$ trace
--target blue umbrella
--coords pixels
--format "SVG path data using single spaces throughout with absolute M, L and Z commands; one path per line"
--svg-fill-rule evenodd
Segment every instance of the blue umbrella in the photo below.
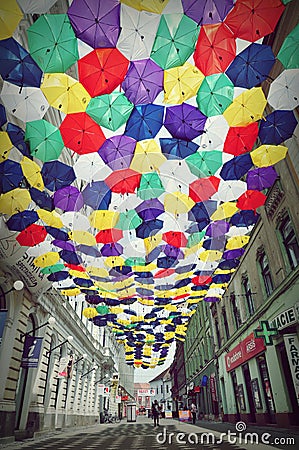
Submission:
M 2 127 L 7 121 L 6 111 L 4 105 L 0 104 L 0 127 Z
M 157 232 L 163 228 L 163 221 L 158 219 L 153 220 L 145 221 L 136 228 L 136 236 L 143 239 L 153 235 L 157 234 Z
M 187 286 L 190 282 L 191 284 L 191 278 L 188 277 L 184 279 L 176 282 L 175 284 L 175 288 L 179 289 L 179 288 Z
M 212 277 L 212 282 L 217 284 L 226 283 L 230 281 L 231 275 L 232 274 L 218 274 Z
M 25 132 L 18 126 L 14 124 L 9 122 L 7 126 L 6 130 L 13 145 L 25 156 L 30 156 L 30 151 L 29 147 L 25 141 L 24 140 Z
M 88 288 L 92 287 L 93 285 L 93 281 L 89 279 L 79 278 L 80 277 L 75 277 L 73 280 L 75 284 L 81 287 Z
M 84 203 L 96 210 L 104 210 L 108 209 L 111 201 L 111 190 L 104 181 L 95 181 L 86 185 L 86 186 L 82 192 L 83 200 L 84 198 Z
M 192 154 L 196 152 L 199 147 L 200 146 L 191 141 L 186 141 L 181 139 L 171 138 L 161 138 L 159 139 L 162 152 L 166 157 L 168 159 L 183 159 Z
M 231 80 L 235 86 L 242 87 L 249 89 L 258 85 L 267 78 L 275 62 L 275 57 L 270 46 L 256 43 L 252 43 L 236 56 L 228 68 L 225 73 Z
M 185 140 L 190 141 L 202 134 L 204 131 L 204 126 L 207 118 L 199 109 L 194 106 L 190 105 L 186 103 L 183 103 L 178 105 L 167 107 L 165 116 L 164 125 L 171 135 L 176 138 Z
M 67 241 L 69 240 L 69 236 L 68 233 L 60 229 L 50 226 L 45 226 L 46 230 L 48 233 L 49 234 L 56 239 L 60 240 L 61 241 Z
M 61 259 L 70 264 L 77 265 L 81 264 L 82 260 L 80 256 L 76 254 L 76 252 L 71 251 L 67 250 L 63 250 L 59 252 Z
M 198 230 L 201 231 L 210 223 L 210 215 L 217 210 L 217 201 L 209 200 L 208 201 L 196 203 L 191 209 L 188 213 L 188 219 L 196 222 L 197 224 Z
M 68 278 L 69 277 L 69 273 L 66 271 L 60 271 L 51 274 L 47 277 L 49 281 L 56 282 L 62 281 Z
M 225 260 L 219 263 L 218 268 L 222 270 L 229 270 L 238 267 L 239 263 L 240 265 L 240 260 L 238 259 L 231 259 L 229 260 Z
M 235 157 L 223 164 L 220 174 L 223 180 L 238 180 L 248 172 L 253 165 L 250 153 L 246 153 Z
M 42 71 L 38 66 L 31 56 L 13 37 L 0 41 L 0 73 L 3 79 L 3 80 L 22 87 L 40 87 L 42 75 Z
M 7 220 L 6 225 L 10 231 L 21 231 L 28 227 L 30 225 L 36 222 L 39 218 L 38 213 L 37 215 L 36 211 L 30 210 L 24 210 L 13 215 Z
M 127 122 L 125 132 L 124 134 L 133 138 L 138 141 L 147 139 L 151 139 L 155 137 L 163 125 L 164 107 L 159 105 L 149 104 L 144 105 L 139 105 L 135 106 Z
M 164 206 L 158 199 L 154 198 L 152 199 L 146 200 L 139 204 L 135 209 L 138 214 L 141 218 L 142 220 L 146 221 L 155 219 L 164 212 Z
M 167 268 L 174 267 L 178 262 L 177 258 L 173 257 L 169 257 L 165 256 L 166 257 L 161 257 L 157 259 L 157 267 L 160 268 Z M 157 286 L 156 288 L 158 288 Z
M 5 193 L 10 191 L 20 186 L 22 182 L 23 178 L 23 173 L 19 163 L 8 159 L 1 163 L 0 164 L 0 193 Z
M 147 278 L 145 279 L 137 276 L 133 279 L 135 279 L 135 281 L 141 283 L 145 285 L 150 285 L 154 284 L 154 279 L 152 278 Z
M 76 247 L 75 246 L 72 242 L 63 240 L 55 239 L 52 241 L 52 245 L 53 245 L 68 251 L 74 252 L 76 251 Z
M 203 246 L 205 249 L 212 250 L 223 250 L 225 246 L 226 242 L 226 237 L 224 236 L 220 236 L 218 237 L 214 237 L 210 239 L 205 239 L 203 242 Z
M 175 269 L 175 272 L 180 274 L 190 272 L 188 271 L 193 271 L 195 269 L 196 265 L 197 264 L 187 264 L 189 265 L 180 266 Z
M 54 193 L 57 190 L 70 185 L 76 178 L 73 168 L 57 160 L 44 163 L 41 171 L 45 187 Z
M 162 247 L 160 246 L 156 246 L 146 257 L 146 262 L 149 263 L 154 262 L 160 254 L 162 250 Z
M 278 145 L 291 137 L 297 125 L 297 120 L 295 116 L 293 111 L 289 110 L 276 110 L 267 116 L 260 122 L 259 133 L 259 137 L 262 144 L 269 144 Z
M 252 210 L 241 210 L 240 212 L 236 213 L 231 217 L 230 221 L 231 225 L 239 227 L 249 227 L 250 225 L 254 225 L 258 220 L 260 216 L 260 215 Z
M 54 208 L 54 204 L 53 200 L 46 191 L 41 191 L 35 188 L 31 187 L 32 188 L 29 188 L 30 195 L 32 199 L 40 208 L 45 209 L 51 212 Z

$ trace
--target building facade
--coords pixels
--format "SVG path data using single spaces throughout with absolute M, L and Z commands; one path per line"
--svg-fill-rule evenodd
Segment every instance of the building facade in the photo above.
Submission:
M 158 401 L 162 408 L 162 412 L 165 413 L 166 411 L 171 412 L 172 410 L 172 394 L 171 396 L 172 381 L 169 368 L 167 368 L 149 382 L 151 388 L 155 393 L 152 398 L 152 402 L 156 400 Z

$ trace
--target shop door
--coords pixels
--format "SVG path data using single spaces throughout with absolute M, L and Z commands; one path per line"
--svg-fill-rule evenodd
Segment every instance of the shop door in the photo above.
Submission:
M 245 383 L 247 394 L 248 401 L 249 405 L 249 418 L 250 422 L 256 422 L 255 412 L 255 407 L 252 393 L 251 384 L 251 377 L 249 367 L 247 363 L 242 366 L 242 367 Z
M 296 395 L 291 372 L 287 355 L 285 345 L 286 344 L 282 343 L 277 347 L 280 356 L 281 366 L 283 370 L 283 375 L 285 380 L 289 398 L 292 408 L 293 413 L 291 417 L 292 425 L 299 425 L 299 407 L 297 402 Z
M 262 384 L 265 401 L 270 423 L 276 423 L 275 412 L 275 408 L 273 395 L 267 365 L 264 354 L 262 355 L 257 358 Z
M 234 394 L 236 411 L 236 418 L 238 422 L 240 419 L 240 418 L 239 399 L 238 401 L 239 394 L 237 380 L 235 371 L 232 371 L 231 374 L 231 378 L 232 378 Z

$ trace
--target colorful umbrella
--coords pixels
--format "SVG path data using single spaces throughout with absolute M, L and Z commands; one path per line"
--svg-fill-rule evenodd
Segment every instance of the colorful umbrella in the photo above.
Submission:
M 124 230 L 136 229 L 142 222 L 142 220 L 135 210 L 131 209 L 120 213 L 119 218 L 115 226 L 115 227 L 119 229 Z
M 6 160 L 9 156 L 10 150 L 12 149 L 13 145 L 11 141 L 7 132 L 1 132 L 0 130 L 0 161 L 2 162 Z
M 215 150 L 211 150 L 209 151 L 198 151 L 192 155 L 187 157 L 186 160 L 191 172 L 198 177 L 205 177 L 210 176 L 215 174 L 222 164 L 222 152 Z
M 0 41 L 0 73 L 4 81 L 7 81 L 22 87 L 26 86 L 39 87 L 41 82 L 42 72 L 30 55 L 13 37 Z
M 232 103 L 234 91 L 233 84 L 224 73 L 210 75 L 205 77 L 197 93 L 196 101 L 197 100 L 198 107 L 202 113 L 209 117 L 222 114 L 228 106 Z
M 299 24 L 297 24 L 285 39 L 277 55 L 277 59 L 282 63 L 285 69 L 299 68 L 298 50 L 299 32 Z
M 244 181 L 236 180 L 231 180 L 227 181 L 221 180 L 219 184 L 218 190 L 216 194 L 214 194 L 212 198 L 219 201 L 226 202 L 235 200 L 242 194 L 246 191 L 247 187 L 245 182 Z
M 219 23 L 217 24 L 205 25 L 201 27 L 195 51 L 193 56 L 195 64 L 205 76 L 224 72 L 233 60 L 236 54 L 236 44 L 233 33 L 224 23 Z
M 172 138 L 161 138 L 159 139 L 162 152 L 168 159 L 183 159 L 192 154 L 196 152 L 199 146 L 195 142 Z
M 64 72 L 79 59 L 77 40 L 67 15 L 65 14 L 44 14 L 39 17 L 27 30 L 29 51 L 32 57 L 44 72 L 49 73 Z
M 189 190 L 189 197 L 196 202 L 201 202 L 207 200 L 214 194 L 217 192 L 219 185 L 220 181 L 219 177 L 211 176 L 210 177 L 198 178 L 200 179 L 193 181 L 195 182 L 190 183 Z
M 207 118 L 195 107 L 186 103 L 182 103 L 181 105 L 177 105 L 166 108 L 166 111 L 164 123 L 165 128 L 167 129 L 174 138 L 190 141 L 202 134 L 204 130 L 204 126 Z
M 298 123 L 293 111 L 276 110 L 264 118 L 266 120 L 261 121 L 258 134 L 262 144 L 274 144 L 278 145 L 285 141 L 291 137 Z
M 271 166 L 275 164 L 286 157 L 288 149 L 287 147 L 280 145 L 274 146 L 276 145 L 261 145 L 261 146 L 252 151 L 250 155 L 251 155 L 252 161 L 257 167 L 264 167 Z
M 257 138 L 259 131 L 258 122 L 254 122 L 246 126 L 234 127 L 230 127 L 227 134 L 224 144 L 223 151 L 226 153 L 238 156 L 251 150 Z
M 99 154 L 104 162 L 113 170 L 117 170 L 127 168 L 129 167 L 132 160 L 136 144 L 136 141 L 132 138 L 128 136 L 122 135 L 116 135 L 106 140 L 99 150 Z
M 126 75 L 121 87 L 124 91 L 127 99 L 135 105 L 142 104 L 153 103 L 157 96 L 163 89 L 163 70 L 155 62 L 150 59 L 142 59 L 144 60 L 131 61 Z
M 162 194 L 166 191 L 165 190 L 162 184 L 161 180 L 159 176 L 156 172 L 151 172 L 149 173 L 144 173 L 141 177 L 139 186 L 137 190 L 137 195 L 143 200 L 147 200 L 153 198 L 157 198 Z
M 19 7 L 16 0 L 12 0 L 9 2 L 2 2 L 0 9 L 0 40 L 2 40 L 11 37 L 15 30 L 18 24 L 23 17 L 22 12 Z
M 155 137 L 163 125 L 164 107 L 160 105 L 150 104 L 140 105 L 135 106 L 128 120 L 126 125 L 125 134 L 139 141 L 146 139 L 151 139 Z
M 115 171 L 106 178 L 105 181 L 108 186 L 111 190 L 113 192 L 124 194 L 127 193 L 134 193 L 139 186 L 141 177 L 141 174 L 130 168 L 126 169 L 123 169 Z
M 193 52 L 198 38 L 199 28 L 195 22 L 185 15 L 176 13 L 177 14 L 165 14 L 161 15 L 159 25 L 150 57 L 161 67 L 164 69 L 170 69 L 170 68 L 182 65 L 186 62 Z
M 91 226 L 100 230 L 108 229 L 110 228 L 114 228 L 117 222 L 119 217 L 119 213 L 118 212 L 103 210 L 95 210 L 89 217 L 89 221 Z
M 220 237 L 224 235 L 229 231 L 230 225 L 229 223 L 224 220 L 216 220 L 218 221 L 211 222 L 208 226 L 206 230 L 206 236 L 210 236 L 211 237 L 216 238 Z
M 122 239 L 123 235 L 123 234 L 122 230 L 114 228 L 109 228 L 111 229 L 104 229 L 98 232 L 96 236 L 95 237 L 97 243 L 101 243 L 106 244 L 115 243 L 121 239 Z
M 9 122 L 7 125 L 6 130 L 10 139 L 12 143 L 23 155 L 28 156 L 30 155 L 29 149 L 27 145 L 24 140 L 25 134 L 23 129 L 18 126 L 14 124 Z
M 221 220 L 225 219 L 230 217 L 238 211 L 238 207 L 235 202 L 224 202 L 218 206 L 217 210 L 211 214 L 210 219 L 214 221 Z
M 255 212 L 251 210 L 243 210 L 234 214 L 233 214 L 230 220 L 231 225 L 239 227 L 249 227 L 257 222 L 260 216 L 260 215 Z
M 59 208 L 65 211 L 78 211 L 82 208 L 83 204 L 83 197 L 80 191 L 76 187 L 72 186 L 66 186 L 56 191 L 53 198 L 55 207 Z
M 55 161 L 45 162 L 43 165 L 41 172 L 44 183 L 46 188 L 53 192 L 63 187 L 68 186 L 76 179 L 74 171 L 72 167 L 66 164 L 56 160 Z
M 145 221 L 149 220 L 153 220 L 155 219 L 164 212 L 164 207 L 162 203 L 157 199 L 150 199 L 144 201 L 138 205 L 135 209 L 138 214 L 141 218 L 141 219 Z
M 17 162 L 8 159 L 0 163 L 0 194 L 5 193 L 10 191 L 16 188 L 20 187 L 23 180 L 23 173 L 20 166 Z
M 104 180 L 107 176 L 111 174 L 111 170 L 109 166 L 104 163 L 98 152 L 86 154 L 80 156 L 75 163 L 73 167 L 75 173 L 77 178 L 88 182 Z
M 157 142 L 153 139 L 148 139 L 137 142 L 134 155 L 130 165 L 130 168 L 140 173 L 146 173 L 154 171 L 158 171 L 159 167 L 166 161 L 166 157 L 161 153 L 161 150 Z
M 31 198 L 29 193 L 26 189 L 16 188 L 0 195 L 0 212 L 4 214 L 12 215 L 19 212 L 26 210 L 31 202 Z
M 235 157 L 223 164 L 222 169 L 221 167 L 220 175 L 223 180 L 239 180 L 242 176 L 246 174 L 252 166 L 253 162 L 251 155 L 253 154 L 246 153 Z
M 56 264 L 59 260 L 59 253 L 57 252 L 48 252 L 35 258 L 33 262 L 35 266 L 42 268 Z
M 271 83 L 267 99 L 268 102 L 272 108 L 279 110 L 292 110 L 296 108 L 299 104 L 298 88 L 299 82 L 299 69 L 286 69 Z
M 109 1 L 109 5 L 106 3 L 99 3 L 93 0 L 74 0 L 69 8 L 67 12 L 73 28 L 77 37 L 90 46 L 94 48 L 104 47 L 102 48 L 115 47 L 120 33 L 119 19 L 120 15 L 120 3 L 116 0 Z
M 34 246 L 44 241 L 47 235 L 47 231 L 44 226 L 41 226 L 33 223 L 26 228 L 20 232 L 16 239 L 20 245 L 25 246 Z
M 171 192 L 173 193 L 169 193 L 165 194 L 164 201 L 164 205 L 165 211 L 166 211 L 175 215 L 185 213 L 189 211 L 193 207 L 195 202 L 187 195 L 180 192 Z
M 267 167 L 263 167 L 251 170 L 247 174 L 246 183 L 247 181 L 247 190 L 256 190 L 261 191 L 265 189 L 270 188 L 274 183 L 278 176 L 276 170 L 271 166 Z
M 242 210 L 245 210 L 252 209 L 255 211 L 256 209 L 264 204 L 266 200 L 266 195 L 265 195 L 261 192 L 254 190 L 247 190 L 245 193 L 240 196 L 236 204 L 236 206 Z
M 85 112 L 77 112 L 79 113 L 68 114 L 62 122 L 60 128 L 61 135 L 65 146 L 71 149 L 80 155 L 95 152 L 101 147 L 105 140 L 105 136 L 99 125 Z
M 163 228 L 163 221 L 159 219 L 154 219 L 156 220 L 151 220 L 142 222 L 136 229 L 136 236 L 143 239 L 147 238 L 156 234 Z
M 196 22 L 200 25 L 210 24 L 222 22 L 225 18 L 230 10 L 233 8 L 234 4 L 233 0 L 204 0 L 199 3 L 195 0 L 182 0 L 183 9 L 185 14 Z
M 180 248 L 181 247 L 186 247 L 187 243 L 187 239 L 184 233 L 183 232 L 179 232 L 169 231 L 170 232 L 163 233 L 162 237 L 165 242 L 174 247 Z
M 104 181 L 94 181 L 96 182 L 91 182 L 87 184 L 82 192 L 83 199 L 85 204 L 91 207 L 96 210 L 97 209 L 101 210 L 108 209 L 111 201 L 111 193 L 110 189 Z
M 104 244 L 101 249 L 101 252 L 102 256 L 109 257 L 114 256 L 118 256 L 122 254 L 123 254 L 123 248 L 121 244 L 117 243 L 111 243 L 109 244 Z
M 59 129 L 51 123 L 45 120 L 41 119 L 42 120 L 31 121 L 26 123 L 25 140 L 29 141 L 31 155 L 32 155 L 44 162 L 51 161 L 57 159 L 60 155 L 64 146 L 64 145 Z
M 204 76 L 198 68 L 186 61 L 182 66 L 172 68 L 164 71 L 164 102 L 170 104 L 180 104 L 196 95 L 196 93 L 204 78 Z
M 263 114 L 267 101 L 261 87 L 256 87 L 245 91 L 234 99 L 233 101 L 224 112 L 223 115 L 231 127 L 245 126 L 262 118 Z
M 28 227 L 30 225 L 36 222 L 39 218 L 35 210 L 25 210 L 14 214 L 7 220 L 6 225 L 10 231 L 21 231 Z
M 54 205 L 52 197 L 45 191 L 41 191 L 35 188 L 31 187 L 32 188 L 29 188 L 30 195 L 32 199 L 36 204 L 38 206 L 48 211 L 52 211 L 54 209 Z
M 44 187 L 44 184 L 43 179 L 41 173 L 41 169 L 39 165 L 28 157 L 24 156 L 21 161 L 20 163 L 24 177 L 25 177 L 29 185 L 41 191 L 43 191 Z
M 47 225 L 57 228 L 61 228 L 63 227 L 63 223 L 59 215 L 56 211 L 48 211 L 44 209 L 38 209 L 37 212 L 38 215 L 41 220 Z

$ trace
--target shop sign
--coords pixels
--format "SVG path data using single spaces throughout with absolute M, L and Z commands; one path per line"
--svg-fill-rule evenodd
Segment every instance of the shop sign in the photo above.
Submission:
M 21 367 L 24 368 L 37 368 L 38 366 L 39 359 L 42 345 L 42 342 L 43 338 L 41 337 L 29 336 L 27 335 L 25 339 L 23 352 L 21 362 Z
M 229 352 L 225 356 L 225 361 L 227 373 L 245 362 L 266 349 L 263 338 L 255 338 L 253 333 L 252 333 L 242 341 Z
M 215 380 L 215 376 L 213 373 L 210 377 L 210 388 L 212 401 L 217 401 L 216 385 Z
M 115 397 L 115 402 L 117 403 L 121 403 L 121 396 L 117 395 Z
M 139 396 L 154 396 L 155 394 L 155 389 L 138 389 L 137 394 Z
M 291 372 L 297 400 L 299 405 L 299 342 L 297 334 L 287 334 L 283 336 L 290 367 Z
M 279 330 L 283 329 L 289 326 L 298 322 L 297 308 L 294 306 L 282 312 L 273 319 L 271 323 L 271 326 L 278 329 Z
M 121 401 L 128 401 L 128 395 L 123 395 L 125 396 L 121 396 Z
M 193 390 L 194 390 L 194 393 L 200 393 L 200 386 L 195 386 Z

